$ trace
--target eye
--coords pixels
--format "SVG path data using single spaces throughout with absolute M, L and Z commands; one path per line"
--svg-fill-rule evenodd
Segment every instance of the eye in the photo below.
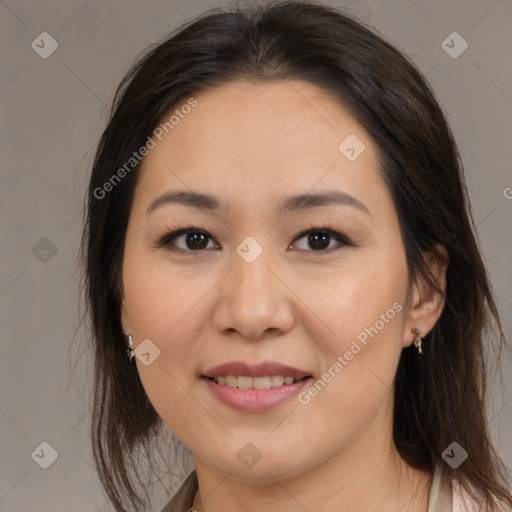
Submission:
M 209 246 L 209 242 L 214 240 L 209 233 L 201 229 L 191 226 L 171 232 L 164 236 L 157 244 L 158 247 L 165 247 L 171 250 L 176 250 L 186 252 L 196 252 L 214 248 L 220 249 L 220 245 Z M 331 244 L 334 240 L 340 246 L 351 245 L 350 241 L 343 235 L 325 226 L 323 227 L 313 227 L 299 234 L 295 240 L 306 238 L 306 242 L 312 250 L 311 252 L 329 252 L 336 249 L 336 246 L 332 247 Z M 309 250 L 300 247 L 299 250 Z
M 187 227 L 173 232 L 166 235 L 158 242 L 158 246 L 162 247 L 164 246 L 173 249 L 175 248 L 182 251 L 187 252 L 201 251 L 210 248 L 208 245 L 209 240 L 213 240 L 207 232 L 193 227 Z M 181 240 L 181 245 L 176 241 Z
M 327 251 L 329 252 L 337 248 L 330 245 L 333 240 L 337 242 L 339 246 L 351 245 L 348 239 L 341 234 L 331 229 L 324 227 L 320 228 L 318 227 L 314 227 L 298 235 L 297 239 L 306 238 L 306 242 L 313 250 L 312 252 L 320 252 Z M 308 250 L 306 249 L 299 249 L 300 250 Z

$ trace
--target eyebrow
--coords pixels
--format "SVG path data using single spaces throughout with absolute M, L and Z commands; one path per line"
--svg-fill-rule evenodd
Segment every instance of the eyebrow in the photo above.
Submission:
M 350 206 L 355 208 L 370 215 L 368 208 L 358 199 L 346 193 L 335 190 L 314 194 L 301 194 L 287 198 L 278 206 L 277 213 L 282 215 L 290 212 L 331 205 L 337 205 Z M 164 205 L 173 204 L 179 204 L 202 210 L 210 211 L 219 210 L 221 207 L 221 202 L 213 195 L 188 191 L 173 191 L 164 194 L 153 201 L 146 211 L 146 216 L 158 208 Z

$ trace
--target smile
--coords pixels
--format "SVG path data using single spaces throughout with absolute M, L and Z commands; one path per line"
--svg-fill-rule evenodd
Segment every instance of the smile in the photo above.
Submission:
M 300 380 L 292 382 L 288 384 L 284 382 L 285 377 L 281 376 L 245 377 L 228 376 L 224 378 L 237 386 L 231 386 L 226 383 L 221 384 L 216 381 L 220 378 L 212 378 L 202 377 L 202 379 L 213 396 L 221 403 L 235 410 L 252 413 L 263 412 L 276 408 L 290 400 L 302 391 L 305 386 L 312 380 L 312 377 L 305 377 Z M 269 384 L 273 378 L 276 385 L 272 387 Z M 256 385 L 267 386 L 259 389 L 255 387 Z M 277 385 L 277 382 L 282 382 L 282 384 Z M 243 387 L 240 387 L 240 380 Z

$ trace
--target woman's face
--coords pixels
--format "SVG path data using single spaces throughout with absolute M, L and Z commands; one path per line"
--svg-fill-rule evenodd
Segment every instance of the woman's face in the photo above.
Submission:
M 137 353 L 136 365 L 149 399 L 165 423 L 192 451 L 196 462 L 243 481 L 262 482 L 294 476 L 341 457 L 364 460 L 392 444 L 393 381 L 402 348 L 413 341 L 405 304 L 408 283 L 406 261 L 397 217 L 389 191 L 379 173 L 376 146 L 367 133 L 328 93 L 302 81 L 277 81 L 265 84 L 240 82 L 221 85 L 195 95 L 196 107 L 182 110 L 178 123 L 149 151 L 142 164 L 129 221 L 124 254 L 122 323 L 126 332 L 132 332 Z M 200 232 L 172 237 L 168 235 L 183 228 L 196 228 Z M 212 199 L 202 200 L 191 194 L 207 194 Z M 298 382 L 289 384 L 280 377 L 294 377 Z M 171 199 L 176 192 L 182 193 L 181 201 Z M 219 384 L 210 378 L 221 376 Z M 302 232 L 315 228 L 309 236 Z

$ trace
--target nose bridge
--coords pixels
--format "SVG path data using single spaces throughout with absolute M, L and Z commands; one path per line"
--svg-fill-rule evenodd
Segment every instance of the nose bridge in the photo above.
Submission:
M 269 267 L 275 266 L 270 250 L 256 247 L 253 241 L 248 240 L 241 243 L 237 249 L 237 253 L 233 258 L 233 285 L 230 291 L 230 295 L 237 300 L 239 304 L 243 303 L 252 304 L 253 308 L 264 309 L 271 308 L 278 299 L 277 295 L 283 292 L 283 290 L 279 290 L 276 281 L 274 274 L 270 271 Z
M 291 311 L 287 287 L 275 275 L 278 265 L 270 250 L 264 250 L 261 246 L 257 247 L 254 240 L 246 240 L 237 247 L 236 253 L 233 257 L 233 267 L 230 277 L 223 287 L 222 307 L 218 310 L 217 326 L 223 330 L 235 329 L 246 338 L 257 338 L 267 331 L 279 330 L 281 334 L 289 329 L 293 322 L 293 316 Z

